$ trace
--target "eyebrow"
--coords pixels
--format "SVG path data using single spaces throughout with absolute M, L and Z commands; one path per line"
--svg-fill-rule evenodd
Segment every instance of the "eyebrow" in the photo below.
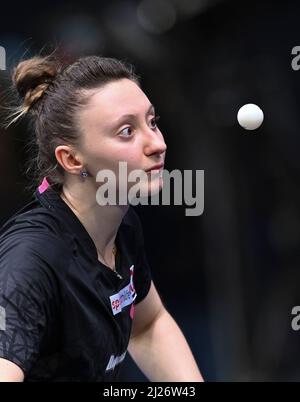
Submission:
M 137 117 L 137 115 L 133 114 L 126 114 L 124 115 L 123 115 L 114 122 L 112 126 L 112 129 L 116 128 L 120 125 L 123 120 Z M 145 116 L 148 116 L 152 111 L 155 115 L 155 108 L 153 104 L 151 104 L 145 114 Z

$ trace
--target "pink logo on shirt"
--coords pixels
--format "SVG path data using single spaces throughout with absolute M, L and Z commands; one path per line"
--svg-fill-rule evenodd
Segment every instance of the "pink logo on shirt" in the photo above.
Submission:
M 114 316 L 115 314 L 121 313 L 123 309 L 127 306 L 131 305 L 130 308 L 130 317 L 133 318 L 133 315 L 134 311 L 132 307 L 134 301 L 137 296 L 137 294 L 135 290 L 133 280 L 134 266 L 133 264 L 130 268 L 130 280 L 128 284 L 117 293 L 109 297 L 110 298 L 111 308 Z
M 49 184 L 46 177 L 45 176 L 42 182 L 39 186 L 38 189 L 39 193 L 43 193 L 49 186 Z

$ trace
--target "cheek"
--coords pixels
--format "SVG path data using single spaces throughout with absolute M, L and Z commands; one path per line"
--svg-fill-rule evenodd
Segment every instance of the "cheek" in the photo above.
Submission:
M 141 155 L 137 154 L 129 153 L 126 158 L 122 159 L 125 160 L 127 163 L 128 172 L 136 169 L 140 169 L 143 167 L 141 162 L 142 160 Z
M 90 169 L 94 171 L 98 171 L 101 169 L 108 169 L 115 170 L 116 165 L 117 167 L 118 156 L 115 151 L 116 151 L 108 142 L 104 141 L 90 141 L 85 144 L 84 153 L 84 158 Z
M 84 145 L 83 151 L 84 153 L 86 164 L 88 165 L 91 172 L 96 173 L 102 169 L 109 169 L 115 172 L 118 177 L 119 165 L 119 161 L 127 162 L 127 171 L 129 172 L 136 169 L 143 169 L 143 154 L 139 145 L 132 142 L 125 143 L 120 143 L 117 141 L 104 140 L 100 141 L 96 141 L 91 138 Z
M 113 154 L 112 152 L 112 157 L 117 165 L 118 167 L 118 161 L 122 161 L 127 163 L 127 168 L 128 172 L 133 171 L 131 170 L 139 169 L 143 168 L 142 163 L 142 153 L 140 148 L 135 146 L 132 145 L 134 144 L 129 144 L 126 146 L 119 147 L 119 148 L 115 147 Z

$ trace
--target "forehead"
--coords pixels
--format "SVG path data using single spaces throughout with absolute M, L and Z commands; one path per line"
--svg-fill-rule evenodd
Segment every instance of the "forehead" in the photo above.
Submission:
M 84 109 L 81 118 L 95 119 L 105 125 L 109 124 L 125 114 L 139 114 L 144 113 L 147 108 L 149 107 L 150 101 L 140 87 L 132 81 L 128 79 L 124 79 L 112 82 L 97 90 L 93 90 L 88 103 Z

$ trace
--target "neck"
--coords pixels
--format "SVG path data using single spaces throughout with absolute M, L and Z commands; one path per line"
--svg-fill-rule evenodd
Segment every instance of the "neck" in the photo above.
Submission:
M 130 205 L 108 205 L 102 206 L 97 203 L 96 198 L 96 192 L 97 188 L 88 186 L 88 183 L 81 183 L 76 186 L 70 186 L 64 185 L 60 195 L 61 197 L 73 211 L 85 228 L 92 239 L 98 252 L 98 257 L 101 257 L 107 265 L 111 265 L 111 259 L 113 254 L 113 250 L 117 233 L 122 220 Z

